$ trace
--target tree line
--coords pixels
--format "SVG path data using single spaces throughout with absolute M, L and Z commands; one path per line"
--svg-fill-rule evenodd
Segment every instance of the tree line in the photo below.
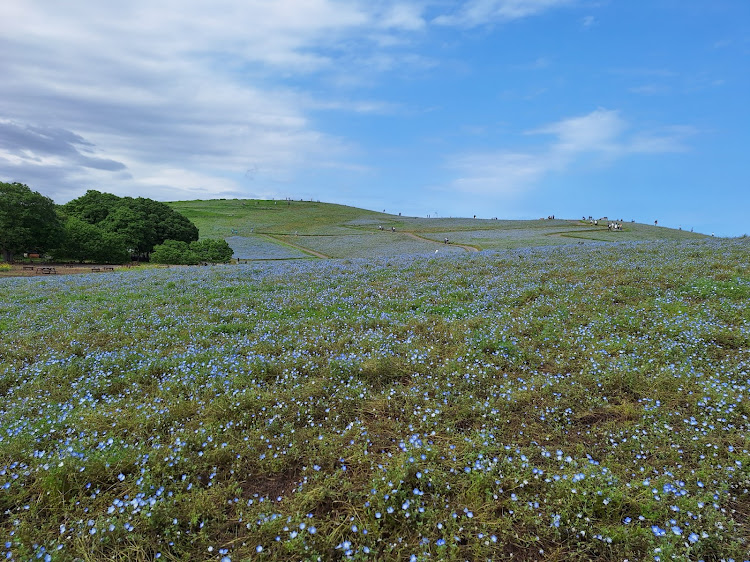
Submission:
M 134 259 L 159 263 L 193 264 L 204 262 L 229 262 L 233 251 L 224 240 L 200 239 L 197 227 L 187 218 L 164 203 L 146 198 L 120 197 L 90 189 L 86 194 L 63 205 L 57 205 L 49 198 L 20 183 L 0 183 L 0 250 L 5 263 L 11 263 L 21 253 L 47 254 L 55 261 L 89 261 L 99 263 L 124 263 Z

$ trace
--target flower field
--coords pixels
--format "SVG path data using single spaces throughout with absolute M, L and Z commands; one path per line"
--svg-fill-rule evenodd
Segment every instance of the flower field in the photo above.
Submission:
M 280 239 L 317 251 L 334 258 L 349 258 L 397 256 L 407 254 L 434 254 L 436 249 L 441 254 L 465 254 L 466 250 L 456 247 L 413 238 L 399 232 L 379 231 L 375 233 L 322 236 L 279 236 Z
M 252 235 L 248 236 L 232 236 L 225 239 L 232 249 L 234 259 L 251 260 L 281 260 L 290 259 L 309 258 L 310 256 L 297 249 L 274 241 L 267 237 L 258 235 Z
M 741 239 L 549 247 L 468 254 L 266 263 L 238 266 L 154 269 L 110 274 L 0 279 L 0 529 L 4 538 L 0 553 L 7 560 L 369 560 L 747 560 L 750 556 L 750 245 Z

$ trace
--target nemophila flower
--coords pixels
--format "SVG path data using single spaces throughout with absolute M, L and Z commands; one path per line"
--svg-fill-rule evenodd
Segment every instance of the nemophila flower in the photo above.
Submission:
M 666 530 L 656 525 L 652 525 L 651 528 L 652 531 L 655 536 L 665 536 L 666 534 Z
M 93 482 L 74 493 L 76 515 L 63 514 L 74 535 L 118 526 L 139 542 L 138 520 L 177 501 L 189 504 L 197 490 L 231 481 L 264 452 L 264 462 L 298 458 L 318 476 L 330 469 L 314 467 L 345 455 L 352 475 L 394 481 L 390 500 L 377 493 L 369 499 L 376 508 L 411 497 L 411 516 L 424 512 L 431 521 L 437 504 L 460 523 L 454 502 L 468 486 L 479 494 L 493 495 L 502 506 L 503 481 L 514 482 L 516 514 L 507 509 L 506 518 L 555 516 L 544 510 L 573 482 L 579 493 L 569 498 L 586 534 L 575 541 L 608 540 L 599 520 L 585 508 L 594 493 L 603 497 L 627 496 L 647 478 L 655 507 L 685 517 L 665 523 L 667 536 L 678 524 L 687 539 L 673 543 L 675 557 L 685 557 L 693 539 L 714 527 L 724 534 L 734 526 L 728 505 L 737 504 L 738 452 L 727 452 L 726 436 L 746 434 L 748 425 L 736 405 L 747 393 L 747 365 L 733 353 L 720 360 L 704 352 L 716 331 L 728 329 L 727 318 L 745 318 L 746 302 L 731 298 L 719 302 L 683 294 L 694 268 L 678 253 L 643 244 L 636 260 L 630 249 L 614 253 L 594 248 L 563 254 L 565 266 L 554 264 L 549 249 L 521 253 L 526 266 L 497 268 L 498 257 L 447 262 L 426 271 L 418 261 L 392 260 L 387 279 L 359 278 L 373 263 L 242 266 L 226 274 L 179 275 L 187 299 L 201 305 L 188 311 L 159 285 L 178 273 L 143 276 L 131 291 L 133 314 L 122 318 L 130 333 L 110 324 L 84 298 L 75 302 L 102 333 L 111 333 L 116 343 L 92 346 L 76 327 L 77 312 L 45 293 L 49 306 L 64 309 L 71 335 L 52 330 L 42 335 L 45 343 L 60 339 L 59 350 L 39 349 L 39 359 L 18 367 L 0 363 L 0 377 L 20 383 L 4 393 L 2 442 L 31 460 L 26 467 L 0 467 L 0 481 L 22 490 L 14 516 L 34 533 L 23 506 L 33 504 L 32 480 L 53 469 L 91 475 L 89 459 L 122 450 L 126 458 L 105 467 L 103 477 L 112 482 L 127 470 L 130 496 L 106 503 Z M 627 418 L 614 425 L 581 423 L 580 414 L 610 412 L 606 373 L 643 371 L 686 392 L 678 399 L 633 398 Z M 595 443 L 597 460 L 550 452 L 535 444 L 531 426 L 510 431 L 505 414 L 522 392 L 538 396 L 527 414 L 538 423 L 559 425 L 561 434 L 573 431 Z M 650 307 L 618 301 L 615 308 L 634 321 L 632 326 L 615 321 L 596 275 L 567 283 L 590 262 L 604 263 L 613 276 L 638 270 Z M 277 492 L 219 502 L 216 515 L 248 522 L 247 544 L 261 543 L 252 530 L 276 519 L 271 515 L 255 516 Z M 400 412 L 398 420 L 380 412 L 383 421 L 398 422 L 390 456 L 370 444 L 366 460 L 357 453 L 359 444 L 377 442 L 382 436 L 358 413 L 367 411 L 372 402 Z M 408 385 L 357 379 L 365 358 L 396 357 L 413 376 Z M 511 354 L 479 351 L 465 332 L 469 318 L 491 340 L 510 342 L 534 356 L 521 366 Z M 60 379 L 79 361 L 82 375 L 70 385 L 71 399 L 52 400 L 37 382 L 53 368 Z M 445 530 L 420 527 L 420 534 L 396 532 L 413 521 L 398 518 L 393 536 L 400 552 L 418 552 L 424 539 L 435 545 Z M 148 527 L 188 551 L 197 528 L 150 519 Z M 118 419 L 117 410 L 135 418 L 123 427 L 157 427 L 150 435 L 86 426 L 84 419 Z M 432 335 L 442 330 L 422 325 L 429 312 L 461 346 L 460 358 L 437 337 L 428 342 L 410 326 L 419 325 Z M 457 434 L 446 406 L 464 398 L 479 424 Z M 571 321 L 557 322 L 555 340 L 533 336 L 551 310 L 573 310 Z M 335 324 L 311 323 L 286 303 L 295 303 L 301 311 L 325 306 Z M 170 401 L 122 378 L 155 372 L 154 386 L 166 390 Z M 247 333 L 223 333 L 215 322 L 193 322 L 206 316 L 243 321 Z M 46 434 L 28 419 L 22 399 L 49 413 Z M 400 481 L 409 458 L 420 459 L 420 487 Z M 527 302 L 520 298 L 542 272 L 551 290 Z M 286 493 L 274 509 L 289 518 L 302 496 Z M 305 558 L 300 537 L 284 529 L 292 557 Z M 666 446 L 682 459 L 669 467 L 652 461 Z M 464 460 L 465 452 L 496 447 L 504 456 Z M 704 505 L 694 493 L 706 487 L 725 491 Z M 334 358 L 341 367 L 334 381 L 317 376 Z M 627 545 L 635 533 L 631 518 L 624 518 L 620 545 Z M 712 246 L 711 262 L 745 263 Z M 470 284 L 465 305 L 455 303 L 456 281 Z M 34 323 L 36 304 L 20 301 L 27 324 Z M 222 402 L 222 418 L 205 424 L 209 407 Z M 216 472 L 214 456 L 223 451 L 222 470 L 208 482 L 202 479 Z M 191 403 L 189 419 L 174 406 L 183 397 Z M 716 543 L 717 556 L 727 558 L 732 541 Z M 170 307 L 136 296 L 147 293 L 157 299 L 169 297 Z M 584 388 L 577 377 L 580 371 L 598 383 Z M 200 530 L 216 545 L 210 520 Z M 217 286 L 227 290 L 219 300 L 206 297 Z M 0 320 L 22 327 L 14 318 L 0 309 Z M 258 366 L 265 363 L 279 370 L 270 378 Z M 73 357 L 67 345 L 84 345 L 83 354 Z M 64 541 L 71 558 L 78 556 L 74 542 Z M 694 397 L 700 403 L 686 411 L 680 405 Z M 347 317 L 344 308 L 356 302 L 356 317 Z M 340 352 L 341 329 L 351 351 Z M 415 489 L 433 496 L 423 505 Z M 253 286 L 252 307 L 242 291 Z M 477 558 L 491 557 L 478 543 Z M 459 434 L 461 452 L 449 448 Z M 101 294 L 89 287 L 88 295 L 101 302 Z M 426 310 L 428 306 L 444 307 L 445 314 Z M 701 484 L 680 484 L 695 481 L 699 462 Z M 533 478 L 536 487 L 515 486 Z M 613 542 L 612 557 L 624 552 Z M 585 310 L 602 310 L 602 320 Z M 567 407 L 572 391 L 577 391 L 575 403 Z M 670 279 L 667 290 L 656 277 Z M 544 372 L 534 372 L 534 363 L 545 366 Z M 336 453 L 326 459 L 328 442 Z M 88 517 L 102 525 L 85 526 Z M 683 311 L 667 315 L 666 306 Z M 296 490 L 304 492 L 304 474 Z M 23 342 L 23 329 L 12 333 Z M 672 265 L 681 274 L 670 278 Z M 33 387 L 41 392 L 18 394 Z
M 691 544 L 695 544 L 700 538 L 698 534 L 693 532 L 688 536 L 688 540 Z

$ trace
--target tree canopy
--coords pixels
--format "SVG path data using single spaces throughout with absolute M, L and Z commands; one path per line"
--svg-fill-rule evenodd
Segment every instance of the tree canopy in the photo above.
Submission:
M 132 254 L 148 259 L 155 247 L 170 242 L 162 251 L 169 263 L 225 262 L 231 260 L 232 250 L 224 241 L 205 240 L 198 243 L 198 229 L 191 221 L 168 205 L 148 198 L 120 197 L 90 189 L 85 195 L 59 207 L 50 199 L 20 183 L 0 183 L 0 251 L 6 262 L 12 262 L 14 255 L 22 252 L 35 253 L 49 252 L 54 258 L 105 263 L 123 263 L 131 259 Z
M 195 252 L 199 259 L 204 262 L 219 263 L 228 263 L 232 258 L 233 250 L 225 240 L 211 239 L 204 239 L 190 243 L 190 249 Z
M 233 252 L 228 243 L 224 240 L 204 239 L 205 240 L 194 241 L 189 244 L 181 241 L 167 240 L 155 247 L 150 260 L 155 263 L 169 264 L 193 265 L 201 262 L 224 263 L 230 262 Z
M 105 231 L 98 227 L 73 216 L 68 216 L 64 222 L 62 238 L 57 248 L 52 252 L 54 259 L 68 259 L 82 262 L 86 260 L 90 260 L 99 263 L 124 263 L 130 260 L 128 249 L 122 237 L 118 234 Z
M 28 186 L 17 182 L 7 183 L 0 182 L 0 250 L 6 263 L 12 262 L 15 254 L 26 252 L 40 253 L 51 249 L 59 239 L 62 228 L 56 209 L 55 203 L 49 198 L 31 190 Z
M 118 197 L 112 194 L 102 193 L 90 189 L 85 195 L 68 203 L 63 206 L 64 212 L 90 224 L 96 225 L 104 231 L 119 235 L 129 249 L 141 256 L 148 256 L 156 245 L 163 244 L 165 240 L 175 240 L 189 243 L 198 240 L 198 229 L 191 221 L 166 204 L 147 198 Z

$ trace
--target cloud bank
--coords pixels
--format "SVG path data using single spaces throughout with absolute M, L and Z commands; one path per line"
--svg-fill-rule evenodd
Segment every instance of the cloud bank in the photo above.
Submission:
M 454 155 L 448 158 L 447 167 L 457 175 L 451 184 L 451 188 L 465 192 L 506 196 L 517 196 L 532 190 L 538 182 L 550 174 L 561 173 L 577 164 L 591 162 L 607 164 L 633 154 L 655 154 L 687 151 L 686 139 L 695 133 L 694 128 L 683 126 L 670 127 L 658 130 L 642 130 L 632 131 L 633 127 L 621 116 L 619 111 L 600 108 L 585 115 L 572 117 L 535 129 L 527 131 L 526 135 L 553 137 L 552 140 L 529 152 L 496 151 Z
M 146 191 L 170 198 L 274 194 L 286 183 L 314 168 L 349 168 L 351 142 L 323 132 L 310 118 L 310 112 L 322 107 L 352 113 L 377 111 L 386 105 L 377 101 L 321 99 L 290 84 L 296 77 L 345 74 L 350 70 L 342 66 L 377 53 L 389 54 L 383 37 L 391 37 L 394 46 L 402 34 L 418 33 L 425 25 L 420 4 L 396 2 L 377 3 L 325 0 L 171 1 L 135 1 L 116 4 L 88 1 L 62 3 L 39 0 L 6 0 L 0 8 L 0 140 L 0 179 L 40 183 L 55 200 L 100 184 L 126 195 Z M 255 169 L 251 183 L 243 173 Z

